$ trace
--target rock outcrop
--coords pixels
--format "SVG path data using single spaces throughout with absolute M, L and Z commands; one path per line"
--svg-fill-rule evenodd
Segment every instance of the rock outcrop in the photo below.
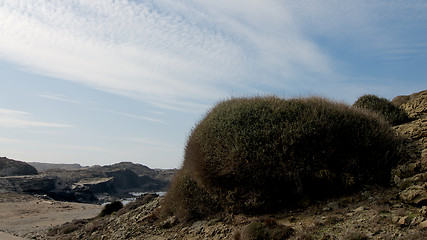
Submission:
M 34 175 L 32 176 L 20 176 L 4 177 L 0 178 L 0 189 L 3 190 L 16 192 L 21 193 L 26 193 L 43 194 L 51 191 L 55 189 L 55 183 L 56 179 L 54 178 L 44 176 L 40 175 Z
M 398 96 L 392 99 L 392 101 L 395 105 L 400 106 L 405 103 L 406 103 L 411 100 L 416 99 L 423 95 L 427 95 L 427 90 L 425 90 L 409 95 L 404 95 Z
M 57 169 L 49 169 L 38 175 L 31 176 L 7 177 L 0 178 L 0 190 L 14 192 L 46 195 L 56 200 L 63 201 L 69 201 L 87 203 L 97 203 L 112 200 L 110 199 L 130 197 L 129 192 L 159 192 L 166 191 L 169 185 L 174 170 L 155 170 L 142 165 L 126 162 L 103 167 L 99 166 L 82 168 L 73 170 Z
M 38 173 L 39 172 L 35 168 L 28 164 L 24 162 L 14 160 L 6 158 L 7 157 L 0 157 L 0 177 L 10 176 L 31 175 L 37 175 Z
M 427 116 L 427 107 L 426 109 L 427 101 L 427 91 L 424 91 L 419 93 L 418 97 L 411 99 L 400 106 L 400 107 L 408 113 L 409 117 L 421 119 L 425 119 Z
M 393 181 L 400 190 L 399 197 L 406 203 L 420 206 L 427 205 L 427 91 L 423 91 L 406 97 L 407 101 L 403 102 L 400 107 L 406 111 L 413 121 L 395 127 L 397 133 L 406 139 L 405 148 L 408 154 L 408 158 L 405 163 L 397 167 L 393 172 Z

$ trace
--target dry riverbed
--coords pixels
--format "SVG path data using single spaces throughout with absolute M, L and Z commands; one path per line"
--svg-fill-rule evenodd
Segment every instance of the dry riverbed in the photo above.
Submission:
M 40 233 L 45 232 L 55 226 L 69 222 L 75 219 L 80 219 L 91 218 L 99 214 L 102 208 L 100 205 L 56 201 L 46 198 L 36 196 L 13 193 L 0 193 L 0 232 L 25 238 L 30 238 L 36 236 Z

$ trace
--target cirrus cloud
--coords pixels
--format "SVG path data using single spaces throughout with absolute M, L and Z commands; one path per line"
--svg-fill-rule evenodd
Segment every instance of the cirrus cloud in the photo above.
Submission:
M 291 16 L 284 5 L 273 1 L 251 2 L 247 4 L 237 1 L 245 7 L 237 9 L 227 7 L 226 3 L 158 1 L 146 1 L 142 2 L 122 1 L 26 1 L 4 0 L 0 5 L 1 32 L 0 45 L 0 58 L 19 64 L 28 71 L 84 84 L 95 88 L 145 101 L 161 107 L 182 110 L 206 108 L 206 104 L 225 96 L 236 90 L 246 93 L 257 92 L 260 86 L 275 86 L 282 85 L 279 80 L 300 76 L 304 69 L 310 69 L 311 73 L 326 74 L 331 72 L 328 59 L 314 44 L 303 38 L 292 24 Z M 265 14 L 262 9 L 271 9 Z
M 3 127 L 14 128 L 37 127 L 52 127 L 59 128 L 72 127 L 71 125 L 55 123 L 45 122 L 41 121 L 33 120 L 30 113 L 21 111 L 0 108 L 0 126 Z
M 86 85 L 104 91 L 140 100 L 162 108 L 184 111 L 204 110 L 215 101 L 233 94 L 254 94 L 283 91 L 298 93 L 310 92 L 336 84 L 353 85 L 358 79 L 371 76 L 351 76 L 360 69 L 372 67 L 363 65 L 363 61 L 368 59 L 380 68 L 387 63 L 397 64 L 427 52 L 425 36 L 407 39 L 406 35 L 425 30 L 422 24 L 413 24 L 425 20 L 426 3 L 418 0 L 409 5 L 404 1 L 345 1 L 321 3 L 317 1 L 241 1 L 199 1 L 151 0 L 141 1 L 67 0 L 47 1 L 3 0 L 0 4 L 0 59 L 18 64 L 25 70 Z M 379 87 L 388 86 L 381 77 L 374 83 Z M 338 87 L 330 87 L 320 92 L 336 92 Z M 344 95 L 348 95 L 352 90 L 348 87 Z

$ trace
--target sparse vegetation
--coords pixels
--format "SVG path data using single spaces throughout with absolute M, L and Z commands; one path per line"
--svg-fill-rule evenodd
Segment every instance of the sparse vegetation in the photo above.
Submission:
M 150 202 L 159 196 L 160 195 L 154 194 L 144 194 L 135 199 L 135 201 L 133 201 L 127 204 L 117 212 L 117 216 L 123 215 L 124 214 L 139 207 L 140 206 L 146 204 Z
M 121 201 L 113 201 L 112 203 L 106 204 L 99 215 L 101 217 L 108 216 L 106 215 L 111 215 L 118 212 L 119 210 L 123 208 L 123 205 Z
M 163 205 L 182 220 L 186 220 L 208 216 L 218 211 L 223 211 L 235 213 L 245 212 L 270 211 L 296 202 L 307 197 L 314 198 L 322 197 L 354 189 L 363 184 L 379 183 L 383 184 L 388 182 L 391 168 L 399 158 L 399 142 L 389 125 L 375 114 L 321 98 L 291 99 L 287 100 L 276 97 L 256 97 L 252 98 L 235 98 L 218 103 L 192 131 L 187 143 L 184 162 L 182 168 L 173 182 Z
M 55 227 L 49 230 L 49 231 L 47 234 L 47 236 L 51 236 L 58 235 L 68 234 L 73 232 L 76 231 L 89 222 L 88 220 L 84 219 L 78 219 L 71 222 L 66 223 L 60 226 Z
M 375 95 L 363 95 L 352 105 L 358 108 L 367 109 L 375 112 L 386 119 L 390 124 L 395 125 L 401 124 L 409 120 L 408 114 L 390 101 L 384 98 L 379 97 Z
M 218 205 L 203 188 L 198 185 L 186 171 L 183 170 L 177 173 L 171 184 L 170 190 L 168 192 L 169 197 L 165 198 L 162 209 L 162 216 L 167 215 L 174 214 L 183 221 L 189 221 L 206 217 L 218 211 Z

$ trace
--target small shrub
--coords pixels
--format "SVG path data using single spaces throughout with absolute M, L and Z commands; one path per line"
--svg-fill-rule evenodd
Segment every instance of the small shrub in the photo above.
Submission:
M 287 100 L 275 97 L 257 97 L 253 98 L 236 98 L 221 102 L 208 112 L 192 131 L 187 141 L 183 165 L 173 182 L 162 206 L 181 219 L 203 218 L 219 211 L 225 211 L 233 213 L 241 213 L 273 211 L 278 208 L 298 202 L 305 197 L 316 198 L 329 196 L 352 190 L 365 184 L 385 184 L 389 182 L 391 169 L 400 157 L 399 147 L 400 143 L 390 125 L 375 114 L 339 103 L 320 98 L 294 99 Z
M 113 201 L 112 203 L 106 204 L 99 215 L 101 217 L 107 216 L 117 212 L 118 211 L 123 208 L 123 205 L 121 201 Z
M 101 229 L 108 224 L 108 220 L 104 218 L 95 218 L 87 224 L 85 225 L 85 229 L 84 229 L 86 233 L 91 233 L 95 232 L 100 229 Z
M 214 200 L 210 197 L 204 189 L 199 186 L 185 170 L 180 170 L 175 176 L 171 184 L 171 186 L 163 202 L 160 215 L 162 217 L 173 215 L 177 216 L 181 221 L 185 222 L 206 217 L 218 211 L 218 207 Z
M 354 107 L 366 109 L 373 111 L 377 113 L 386 119 L 390 124 L 394 125 L 398 125 L 407 122 L 409 119 L 408 115 L 405 111 L 394 104 L 390 101 L 384 98 L 381 98 L 375 95 L 364 95 L 359 98 L 353 105 Z

